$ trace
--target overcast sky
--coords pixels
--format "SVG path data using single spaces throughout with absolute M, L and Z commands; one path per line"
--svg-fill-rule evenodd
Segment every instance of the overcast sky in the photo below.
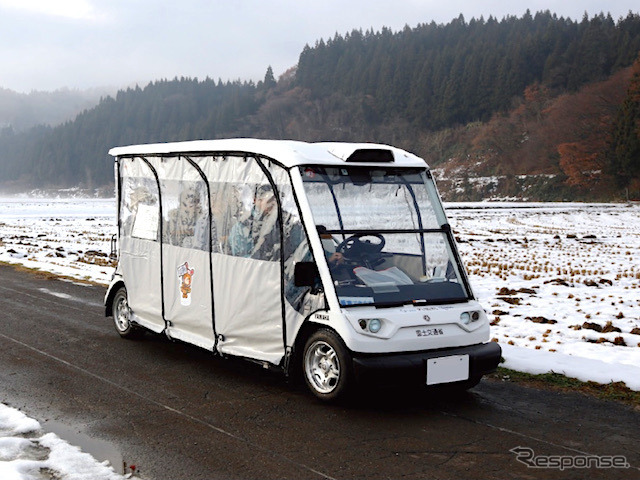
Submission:
M 379 30 L 385 26 L 397 31 L 408 25 L 413 28 L 420 23 L 447 23 L 462 13 L 466 20 L 492 15 L 500 19 L 507 15 L 521 16 L 529 8 L 532 13 L 547 9 L 559 16 L 580 20 L 586 11 L 590 17 L 603 11 L 611 13 L 615 20 L 631 11 L 640 12 L 637 0 L 564 0 L 560 1 L 434 0 L 234 0 L 24 0 L 0 0 L 0 87 L 25 92 L 36 90 L 54 90 L 65 87 L 82 89 L 101 86 L 124 87 L 137 83 L 143 86 L 153 80 L 178 76 L 221 79 L 261 80 L 268 66 L 272 65 L 276 77 L 297 63 L 298 57 L 305 44 L 313 45 L 320 37 L 325 39 L 361 28 Z

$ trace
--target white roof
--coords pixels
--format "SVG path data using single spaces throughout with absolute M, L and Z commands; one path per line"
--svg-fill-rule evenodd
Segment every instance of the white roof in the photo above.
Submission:
M 411 166 L 426 167 L 426 162 L 420 158 L 406 151 L 387 145 L 368 143 L 339 143 L 335 142 L 311 143 L 287 140 L 268 140 L 245 138 L 236 139 L 210 140 L 135 145 L 112 148 L 109 152 L 112 156 L 119 157 L 124 156 L 169 155 L 224 152 L 229 153 L 245 153 L 266 156 L 278 161 L 287 167 L 306 164 L 344 165 L 350 155 L 359 150 L 386 150 L 393 152 L 394 162 L 357 162 L 358 165 L 376 165 Z

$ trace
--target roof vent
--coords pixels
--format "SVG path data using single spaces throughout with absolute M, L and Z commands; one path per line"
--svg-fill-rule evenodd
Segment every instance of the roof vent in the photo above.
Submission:
M 391 163 L 395 161 L 394 152 L 394 148 L 384 148 L 387 146 L 362 143 L 363 144 L 342 143 L 327 144 L 329 153 L 341 160 L 346 162 L 361 163 Z
M 392 151 L 387 149 L 357 149 L 350 155 L 346 159 L 347 162 L 371 162 L 375 163 L 382 162 L 388 163 L 389 162 L 394 162 L 394 156 Z

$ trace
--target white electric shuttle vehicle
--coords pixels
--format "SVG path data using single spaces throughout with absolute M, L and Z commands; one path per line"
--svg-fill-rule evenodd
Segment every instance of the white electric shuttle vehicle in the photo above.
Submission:
M 114 157 L 118 208 L 117 268 L 105 298 L 106 316 L 113 316 L 118 333 L 125 338 L 136 337 L 147 330 L 202 347 L 217 355 L 242 357 L 290 373 L 299 370 L 312 393 L 324 401 L 340 398 L 362 381 L 382 386 L 397 382 L 431 385 L 447 384 L 464 390 L 477 384 L 483 375 L 496 369 L 501 355 L 499 344 L 490 341 L 488 317 L 473 295 L 429 168 L 422 159 L 394 147 L 372 144 L 322 143 L 248 139 L 232 139 L 126 146 L 109 150 Z

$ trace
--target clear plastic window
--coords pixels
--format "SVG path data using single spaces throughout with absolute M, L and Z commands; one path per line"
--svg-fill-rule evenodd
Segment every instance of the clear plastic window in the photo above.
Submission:
M 426 176 L 424 169 L 374 168 L 346 166 L 342 167 L 302 167 L 301 173 L 316 227 L 320 235 L 334 286 L 341 305 L 373 304 L 380 305 L 411 303 L 415 301 L 436 303 L 465 301 L 470 295 L 457 260 L 454 243 L 432 180 Z
M 230 253 L 235 256 L 271 261 L 280 261 L 281 238 L 280 227 L 278 223 L 278 207 L 275 194 L 270 184 L 250 184 L 242 186 L 239 210 L 237 220 L 228 233 L 228 242 Z
M 203 182 L 198 182 L 171 180 L 163 180 L 162 185 L 163 223 L 163 242 L 171 245 L 208 251 L 211 236 L 206 186 Z
M 135 238 L 154 241 L 158 241 L 159 231 L 159 214 L 158 189 L 155 180 L 147 178 L 135 177 L 124 177 L 122 185 L 121 217 L 122 227 L 122 235 Z

